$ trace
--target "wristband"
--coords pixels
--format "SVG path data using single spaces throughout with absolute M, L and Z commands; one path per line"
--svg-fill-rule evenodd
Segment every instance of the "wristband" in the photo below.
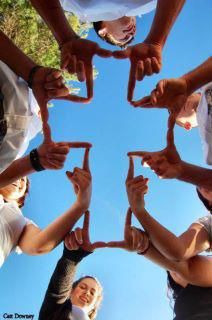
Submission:
M 38 152 L 37 149 L 33 149 L 30 153 L 30 161 L 32 166 L 35 171 L 42 171 L 46 169 L 41 165 Z
M 37 70 L 43 67 L 41 66 L 37 65 L 33 67 L 30 71 L 27 83 L 29 87 L 30 88 L 32 89 L 34 77 Z

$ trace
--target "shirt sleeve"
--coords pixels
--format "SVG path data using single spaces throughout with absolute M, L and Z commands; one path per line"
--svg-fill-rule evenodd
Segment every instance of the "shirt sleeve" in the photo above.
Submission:
M 198 219 L 195 223 L 202 225 L 207 232 L 208 234 L 210 244 L 210 248 L 206 251 L 209 252 L 211 252 L 212 250 L 212 215 L 208 215 L 204 217 Z
M 72 304 L 69 298 L 76 271 L 77 265 L 83 258 L 91 253 L 81 249 L 74 251 L 70 251 L 64 247 L 64 251 L 62 256 L 58 262 L 50 280 L 39 315 L 39 320 L 48 320 L 59 319 L 58 316 L 62 319 L 66 320 L 70 319 L 72 308 Z
M 31 220 L 25 217 L 24 218 L 26 223 L 25 226 L 28 225 L 32 224 L 33 225 L 36 227 L 38 227 L 36 223 L 35 223 Z M 18 254 L 22 254 L 22 251 L 20 247 L 18 246 L 15 247 L 15 252 Z

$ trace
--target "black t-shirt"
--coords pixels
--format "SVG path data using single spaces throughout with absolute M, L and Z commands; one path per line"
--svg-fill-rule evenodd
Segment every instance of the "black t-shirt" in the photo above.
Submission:
M 173 297 L 175 301 L 174 307 L 174 311 L 175 315 L 174 320 L 212 320 L 212 287 L 201 287 L 188 284 L 185 288 L 176 283 L 168 272 L 168 279 L 170 286 L 173 291 Z

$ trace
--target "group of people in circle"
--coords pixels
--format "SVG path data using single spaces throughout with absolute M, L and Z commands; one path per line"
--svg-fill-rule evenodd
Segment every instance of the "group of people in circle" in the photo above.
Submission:
M 98 280 L 91 276 L 86 276 L 74 282 L 74 277 L 78 263 L 99 248 L 120 248 L 135 252 L 167 270 L 169 286 L 173 289 L 175 320 L 209 320 L 212 316 L 212 257 L 198 254 L 212 249 L 212 170 L 187 163 L 182 160 L 174 144 L 174 128 L 176 123 L 187 130 L 199 126 L 205 160 L 208 165 L 212 165 L 212 60 L 211 56 L 203 63 L 179 78 L 160 80 L 151 94 L 135 102 L 133 98 L 136 81 L 160 71 L 162 63 L 162 50 L 171 29 L 186 0 L 172 0 L 108 1 L 96 0 L 89 2 L 77 0 L 55 0 L 49 1 L 31 0 L 31 3 L 49 27 L 54 35 L 61 52 L 61 68 L 71 73 L 76 73 L 79 81 L 86 81 L 87 97 L 72 96 L 64 83 L 61 71 L 51 68 L 37 65 L 19 49 L 14 44 L 4 33 L 0 31 L 0 178 L 0 264 L 2 265 L 12 250 L 32 255 L 48 253 L 64 240 L 63 253 L 50 280 L 39 314 L 39 320 L 57 319 L 66 320 L 71 319 L 78 320 L 95 319 L 102 299 L 102 287 Z M 91 243 L 89 235 L 89 208 L 91 199 L 92 177 L 89 166 L 89 151 L 92 146 L 90 142 L 53 142 L 51 136 L 51 129 L 48 123 L 48 113 L 47 104 L 50 99 L 61 99 L 83 103 L 91 102 L 93 95 L 93 71 L 92 60 L 95 55 L 105 58 L 129 59 L 131 64 L 130 68 L 127 99 L 134 108 L 166 108 L 168 112 L 167 147 L 158 152 L 138 151 L 128 152 L 129 166 L 126 181 L 126 189 L 129 202 L 122 241 L 99 242 Z M 176 179 L 195 185 L 198 197 L 208 211 L 207 215 L 193 222 L 190 227 L 178 237 L 154 219 L 146 209 L 144 198 L 148 190 L 148 179 L 140 175 L 134 177 L 134 157 L 141 157 L 143 165 L 147 165 L 160 177 L 166 179 Z M 71 148 L 85 148 L 82 167 L 77 167 L 67 174 L 76 195 L 76 200 L 68 210 L 42 230 L 32 221 L 23 216 L 21 210 L 29 189 L 29 182 L 27 175 L 47 169 L 54 170 L 61 169 Z M 79 37 L 67 22 L 63 9 L 73 12 L 83 21 L 92 22 L 97 35 L 106 41 L 123 49 L 119 51 L 112 51 L 101 48 L 97 43 Z M 149 34 L 142 43 L 128 45 L 133 41 L 136 30 L 136 16 L 147 13 L 157 8 Z M 29 143 L 43 129 L 44 139 L 42 144 L 25 156 Z M 132 226 L 132 214 L 136 217 L 143 229 Z M 84 215 L 83 227 L 74 229 L 74 225 Z

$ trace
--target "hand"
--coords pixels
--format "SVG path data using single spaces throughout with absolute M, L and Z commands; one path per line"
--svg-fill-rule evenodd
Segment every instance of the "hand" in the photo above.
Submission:
M 132 103 L 136 80 L 141 81 L 146 75 L 150 76 L 154 73 L 159 73 L 162 63 L 162 47 L 159 45 L 146 43 L 144 42 L 133 46 L 129 46 L 126 50 L 120 51 L 114 51 L 113 56 L 118 59 L 124 59 L 129 58 L 131 63 L 128 86 L 128 93 L 127 100 Z
M 66 70 L 72 74 L 76 73 L 79 81 L 86 81 L 87 93 L 87 98 L 79 97 L 75 96 L 77 102 L 90 102 L 93 97 L 93 70 L 92 61 L 94 54 L 104 58 L 112 57 L 112 53 L 111 51 L 100 48 L 98 44 L 89 40 L 77 38 L 67 42 L 62 45 L 61 50 L 61 68 Z
M 77 228 L 65 237 L 65 245 L 68 250 L 77 250 L 80 248 L 84 250 L 89 252 L 93 252 L 95 249 L 100 248 L 106 247 L 106 243 L 104 242 L 96 242 L 92 243 L 90 242 L 89 231 L 90 214 L 89 211 L 86 211 L 84 217 L 83 228 Z
M 188 98 L 187 89 L 187 84 L 185 78 L 179 78 L 175 79 L 167 79 L 159 81 L 154 90 L 152 91 L 150 96 L 147 96 L 138 101 L 132 102 L 133 106 L 136 107 L 151 108 L 155 107 L 162 108 L 167 108 L 170 112 L 172 114 L 176 117 L 183 107 L 186 102 Z
M 148 179 L 143 177 L 141 175 L 134 178 L 134 166 L 133 159 L 130 155 L 129 160 L 129 168 L 127 177 L 126 182 L 126 187 L 129 203 L 132 210 L 135 214 L 141 212 L 144 208 L 145 205 L 144 200 L 144 194 L 147 193 L 148 189 L 147 182 L 148 184 Z
M 72 183 L 73 184 L 74 190 L 77 196 L 77 203 L 81 209 L 82 211 L 86 211 L 89 207 L 91 199 L 92 187 L 92 179 L 90 170 L 89 165 L 89 154 L 90 148 L 86 148 L 85 151 L 83 164 L 83 168 L 82 169 L 77 167 L 74 168 L 73 172 L 68 171 L 66 172 L 67 176 Z
M 34 76 L 33 80 L 32 89 L 36 99 L 39 105 L 41 113 L 41 117 L 44 125 L 47 124 L 48 120 L 48 111 L 47 104 L 49 100 L 54 98 L 61 97 L 65 96 L 69 94 L 69 90 L 68 89 L 65 85 L 61 74 L 61 71 L 55 69 L 43 67 L 37 70 Z
M 149 239 L 146 233 L 143 231 L 135 227 L 131 226 L 132 215 L 132 211 L 130 207 L 127 212 L 124 231 L 124 240 L 122 241 L 112 241 L 107 243 L 107 247 L 119 248 L 134 252 L 141 253 L 147 250 L 149 246 Z
M 62 142 L 56 143 L 52 141 L 44 140 L 44 141 L 38 148 L 39 159 L 42 166 L 46 169 L 53 169 L 57 170 L 63 168 L 67 155 L 69 152 L 70 148 L 88 148 L 92 145 L 86 142 Z
M 137 156 L 142 158 L 142 165 L 146 164 L 161 178 L 178 178 L 182 171 L 182 161 L 176 149 L 174 142 L 174 120 L 172 116 L 170 116 L 169 121 L 169 126 L 167 134 L 167 147 L 161 151 L 155 152 L 137 151 L 129 152 L 128 155 L 129 157 Z

